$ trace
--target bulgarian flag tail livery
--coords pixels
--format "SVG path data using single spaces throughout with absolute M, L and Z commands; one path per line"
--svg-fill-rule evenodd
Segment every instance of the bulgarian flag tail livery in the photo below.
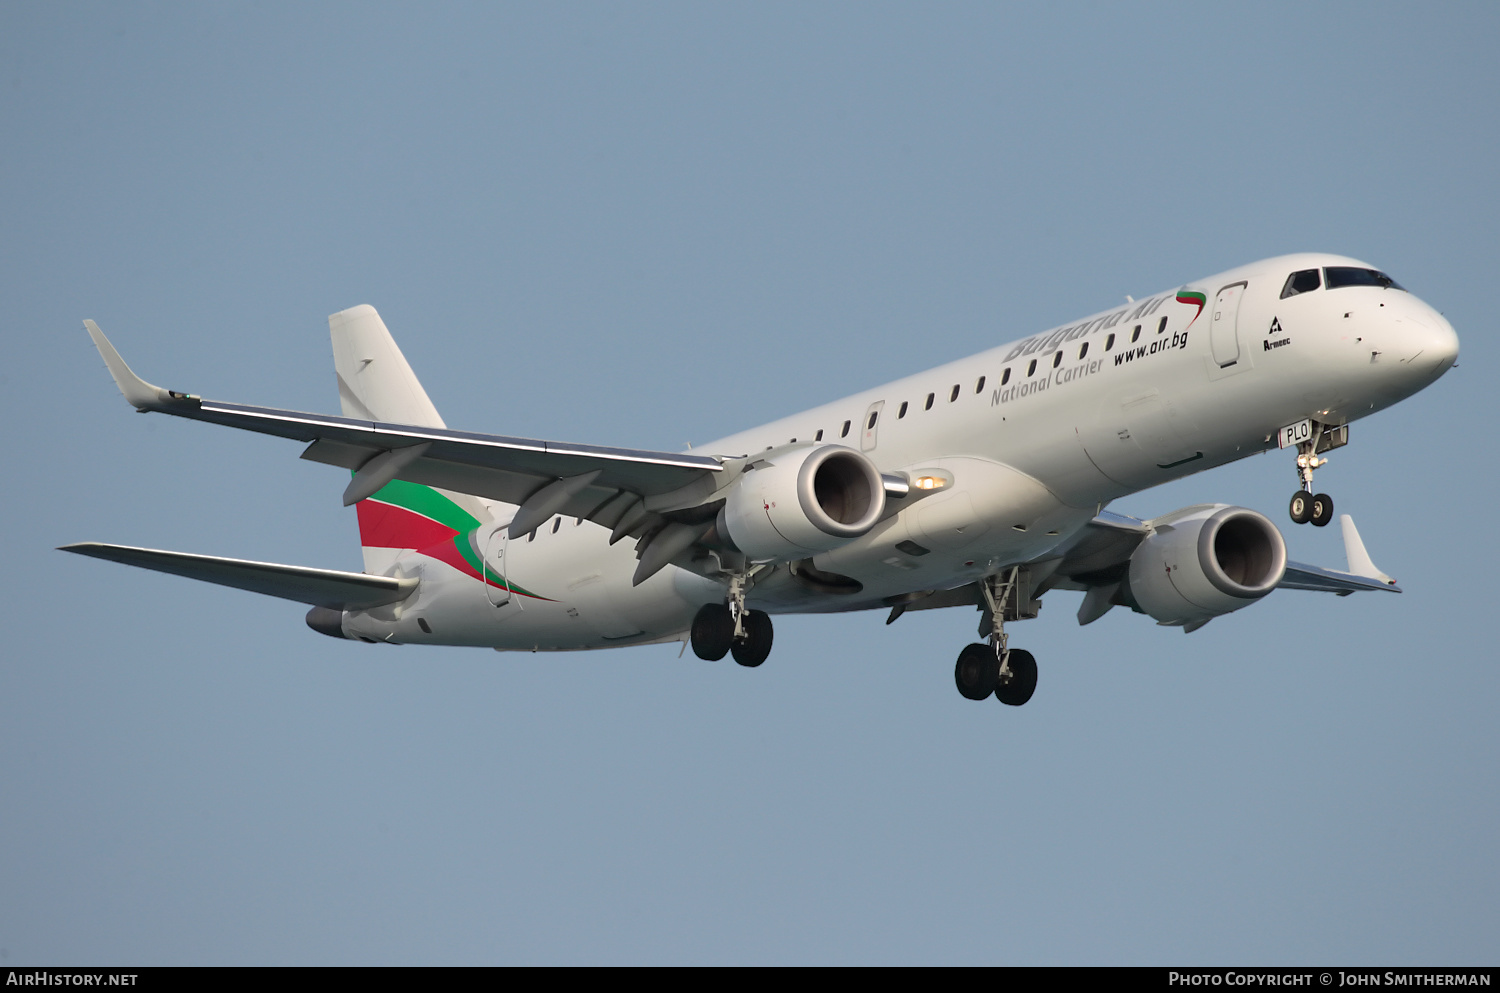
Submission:
M 493 565 L 486 567 L 476 541 L 482 522 L 457 502 L 466 496 L 462 495 L 396 479 L 371 497 L 356 503 L 363 551 L 368 570 L 372 562 L 393 563 L 403 551 L 414 550 L 445 563 L 473 579 L 501 590 L 510 590 L 522 596 L 537 598 L 534 594 L 499 575 Z

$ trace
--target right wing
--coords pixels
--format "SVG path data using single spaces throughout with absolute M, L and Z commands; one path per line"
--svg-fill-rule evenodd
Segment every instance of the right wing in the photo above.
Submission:
M 1069 588 L 1095 594 L 1094 599 L 1079 616 L 1092 620 L 1110 608 L 1109 595 L 1127 575 L 1131 555 L 1151 531 L 1145 521 L 1110 511 L 1101 511 L 1064 549 L 1042 588 Z M 1278 588 L 1336 593 L 1340 595 L 1366 591 L 1402 592 L 1395 580 L 1374 566 L 1349 515 L 1340 515 L 1348 572 L 1288 560 Z
M 1341 596 L 1356 592 L 1371 590 L 1401 591 L 1393 578 L 1379 570 L 1371 560 L 1350 515 L 1340 515 L 1342 536 L 1344 541 L 1348 571 L 1338 571 L 1301 563 L 1289 562 L 1279 588 L 1333 592 Z
M 406 598 L 415 590 L 419 580 L 411 578 L 401 579 L 364 574 L 91 542 L 61 546 L 61 550 L 337 610 L 362 610 L 397 602 Z
M 638 536 L 663 524 L 662 512 L 695 508 L 714 494 L 716 475 L 725 468 L 718 459 L 701 456 L 566 444 L 218 402 L 154 386 L 137 377 L 92 320 L 83 322 L 124 397 L 141 412 L 155 411 L 309 443 L 303 458 L 356 471 L 344 499 L 352 504 L 397 479 L 520 505 L 510 530 L 513 537 L 525 534 L 556 514 L 591 520 L 613 530 L 612 541 L 628 535 Z

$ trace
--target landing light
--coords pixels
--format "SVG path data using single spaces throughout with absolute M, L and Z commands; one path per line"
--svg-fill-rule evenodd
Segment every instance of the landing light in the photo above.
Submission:
M 917 477 L 914 482 L 915 488 L 922 490 L 935 490 L 943 488 L 947 485 L 947 480 L 937 476 L 929 475 L 923 475 Z

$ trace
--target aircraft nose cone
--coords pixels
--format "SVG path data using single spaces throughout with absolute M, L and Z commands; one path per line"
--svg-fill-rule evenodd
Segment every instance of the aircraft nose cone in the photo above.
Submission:
M 1440 315 L 1435 315 L 1436 319 L 1428 345 L 1429 353 L 1437 363 L 1440 372 L 1445 371 L 1456 363 L 1459 352 L 1459 340 L 1454 330 L 1447 320 Z
M 1408 313 L 1402 323 L 1405 356 L 1401 362 L 1424 386 L 1440 377 L 1456 362 L 1459 350 L 1458 338 L 1450 323 L 1438 312 L 1421 303 L 1419 312 Z

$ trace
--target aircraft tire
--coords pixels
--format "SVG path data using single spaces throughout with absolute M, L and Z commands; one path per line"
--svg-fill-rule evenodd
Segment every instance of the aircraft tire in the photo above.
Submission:
M 774 636 L 773 624 L 769 615 L 762 611 L 752 610 L 746 613 L 743 623 L 746 637 L 742 640 L 733 642 L 731 648 L 735 661 L 742 666 L 753 667 L 761 665 L 770 654 Z
M 730 651 L 733 640 L 733 621 L 727 604 L 705 604 L 696 614 L 690 630 L 690 638 L 694 652 L 701 659 L 708 661 L 719 661 Z
M 1326 494 L 1317 494 L 1312 498 L 1310 520 L 1314 526 L 1323 527 L 1330 523 L 1333 518 L 1333 500 Z
M 1289 506 L 1290 517 L 1294 523 L 1305 524 L 1311 519 L 1312 515 L 1314 497 L 1305 490 L 1298 490 L 1292 497 Z
M 1022 706 L 1032 697 L 1036 687 L 1038 670 L 1034 656 L 1025 650 L 1015 649 L 1009 652 L 1009 665 L 1012 671 L 1012 679 L 1008 684 L 1002 683 L 997 685 L 994 692 L 997 700 L 1009 706 Z
M 955 665 L 955 684 L 960 694 L 969 700 L 982 700 L 994 693 L 998 678 L 999 663 L 993 648 L 989 644 L 975 643 L 966 646 L 961 652 Z

